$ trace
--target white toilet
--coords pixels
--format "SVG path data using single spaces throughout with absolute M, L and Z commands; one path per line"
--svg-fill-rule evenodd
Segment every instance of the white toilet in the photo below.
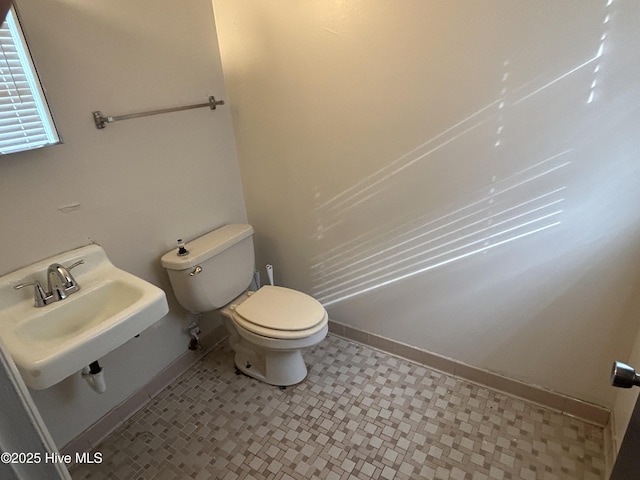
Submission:
M 306 378 L 308 372 L 300 349 L 316 345 L 325 338 L 328 330 L 328 314 L 318 301 L 303 293 L 283 287 L 265 286 L 254 292 L 247 291 L 253 277 L 254 268 L 253 227 L 245 224 L 229 224 L 189 242 L 186 254 L 177 248 L 162 256 L 161 263 L 167 271 L 176 296 L 182 306 L 195 314 L 219 309 L 230 335 L 230 344 L 235 353 L 235 365 L 239 370 L 252 377 L 273 385 L 284 387 L 297 384 Z

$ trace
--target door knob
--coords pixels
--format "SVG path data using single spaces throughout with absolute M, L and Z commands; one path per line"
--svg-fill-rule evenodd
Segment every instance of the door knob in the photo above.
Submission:
M 634 386 L 640 386 L 640 375 L 636 374 L 635 368 L 621 362 L 616 361 L 613 363 L 610 380 L 612 386 L 623 388 L 630 388 Z

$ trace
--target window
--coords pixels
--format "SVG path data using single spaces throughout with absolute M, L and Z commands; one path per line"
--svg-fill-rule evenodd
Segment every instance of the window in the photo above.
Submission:
M 0 27 L 0 154 L 5 154 L 28 150 L 59 143 L 61 139 L 55 127 L 54 122 L 15 11 L 13 6 L 8 13 L 5 21 Z

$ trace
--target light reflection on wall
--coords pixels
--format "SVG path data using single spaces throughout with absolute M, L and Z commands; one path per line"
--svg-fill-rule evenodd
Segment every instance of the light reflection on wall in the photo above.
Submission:
M 324 219 L 342 216 L 379 193 L 379 188 L 383 186 L 385 182 L 394 177 L 459 139 L 473 130 L 492 119 L 491 111 L 500 101 L 496 100 L 445 130 L 384 167 L 369 175 L 357 183 L 330 199 L 319 203 L 316 207 L 315 212 L 318 217 Z M 319 227 L 319 235 L 335 225 L 325 223 Z
M 537 183 L 549 184 L 548 177 L 571 164 L 565 158 L 569 150 L 557 154 L 494 184 L 487 195 L 479 191 L 478 199 L 461 208 L 430 221 L 428 214 L 389 229 L 388 225 L 376 232 L 370 232 L 329 251 L 315 259 L 312 269 L 315 288 L 314 295 L 326 306 L 406 279 L 427 271 L 553 227 L 560 223 L 565 187 L 561 186 L 543 192 L 514 205 L 510 200 L 517 197 L 517 193 L 535 189 Z
M 607 0 L 597 50 L 551 78 L 537 77 L 510 87 L 512 62 L 504 60 L 499 97 L 373 173 L 328 199 L 317 193 L 315 213 L 317 224 L 315 241 L 321 245 L 326 235 L 332 236 L 332 248 L 322 249 L 310 264 L 314 296 L 327 306 L 379 289 L 558 226 L 562 221 L 567 192 L 565 178 L 572 163 L 573 146 L 559 141 L 539 150 L 538 158 L 523 162 L 518 147 L 507 141 L 512 130 L 527 128 L 526 119 L 535 103 L 535 109 L 553 111 L 558 97 L 563 97 L 576 106 L 594 103 L 604 54 L 612 0 Z M 419 207 L 411 204 L 412 192 L 405 192 L 407 210 L 393 215 L 383 207 L 386 196 L 400 188 L 404 178 L 423 175 L 428 171 L 428 162 L 441 162 L 456 145 L 472 145 L 480 139 L 486 140 L 489 130 L 493 147 L 488 156 L 496 161 L 495 171 L 471 193 L 450 208 L 439 212 L 440 204 Z M 349 231 L 349 225 L 360 213 L 382 210 L 380 226 L 363 230 L 353 229 L 356 234 L 336 234 L 342 230 Z M 339 243 L 334 240 L 340 236 L 348 238 Z M 486 171 L 491 172 L 492 166 L 488 165 Z

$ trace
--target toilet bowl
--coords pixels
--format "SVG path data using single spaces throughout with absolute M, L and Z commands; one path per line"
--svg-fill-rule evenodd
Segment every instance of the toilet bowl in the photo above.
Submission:
M 219 311 L 225 320 L 225 325 L 230 334 L 230 344 L 235 353 L 234 363 L 241 372 L 270 384 L 280 386 L 296 385 L 307 377 L 307 368 L 300 350 L 320 343 L 326 337 L 328 329 L 328 316 L 322 305 L 310 296 L 288 288 L 271 286 L 265 286 L 255 292 L 247 292 Z
M 230 347 L 235 351 L 234 364 L 239 371 L 266 383 L 283 387 L 298 384 L 306 378 L 307 372 L 301 349 L 316 345 L 326 337 L 328 329 L 328 315 L 323 306 L 311 296 L 289 288 L 266 285 L 253 293 L 247 290 L 253 276 L 254 255 L 252 238 L 253 230 L 249 224 L 231 224 L 210 232 L 190 242 L 187 249 L 179 248 L 166 253 L 161 260 L 162 265 L 167 271 L 176 296 L 181 305 L 191 312 L 217 311 L 221 314 L 229 336 Z

